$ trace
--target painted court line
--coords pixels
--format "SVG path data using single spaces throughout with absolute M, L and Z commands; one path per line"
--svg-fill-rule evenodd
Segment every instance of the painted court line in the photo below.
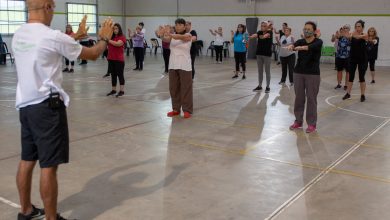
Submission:
M 348 109 L 335 105 L 331 103 L 330 104 L 330 99 L 341 96 L 339 95 L 334 95 L 336 96 L 331 96 L 329 97 L 325 100 L 327 104 L 331 106 L 339 109 L 345 111 L 349 112 L 366 116 L 377 118 L 386 119 L 390 119 L 390 117 L 386 116 L 381 116 L 370 114 L 360 112 Z M 370 94 L 373 95 L 390 95 L 388 94 Z M 354 95 L 353 93 L 352 95 Z M 369 95 L 368 93 L 367 95 Z
M 10 201 L 2 197 L 0 197 L 0 202 L 1 202 L 10 206 L 14 208 L 21 208 L 20 205 L 17 204 L 12 202 L 13 201 Z
M 308 191 L 316 184 L 320 181 L 329 173 L 336 167 L 346 159 L 354 152 L 360 147 L 360 145 L 367 141 L 367 140 L 380 130 L 390 122 L 390 119 L 384 120 L 381 124 L 355 144 L 338 159 L 330 165 L 313 179 L 300 190 L 295 194 L 288 200 L 279 207 L 270 215 L 265 219 L 267 220 L 271 220 L 276 218 L 277 217 L 284 211 L 301 197 Z

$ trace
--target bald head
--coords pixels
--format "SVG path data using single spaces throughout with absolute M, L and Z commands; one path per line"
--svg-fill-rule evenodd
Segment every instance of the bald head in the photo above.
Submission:
M 29 23 L 33 22 L 36 23 L 42 23 L 48 26 L 50 26 L 53 17 L 55 5 L 54 0 L 27 0 L 27 5 L 29 16 Z
M 50 4 L 48 5 L 54 4 L 54 1 L 52 0 L 27 0 L 27 4 L 28 10 L 36 10 L 43 9 L 46 5 Z

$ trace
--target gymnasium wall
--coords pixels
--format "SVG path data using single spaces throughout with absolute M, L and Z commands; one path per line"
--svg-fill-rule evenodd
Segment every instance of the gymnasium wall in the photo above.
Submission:
M 383 65 L 390 66 L 390 54 L 385 49 L 390 47 L 390 39 L 384 36 L 390 35 L 390 29 L 386 27 L 390 21 L 390 0 L 378 0 L 372 1 L 368 4 L 366 1 L 356 0 L 342 1 L 334 0 L 323 1 L 317 0 L 296 0 L 292 1 L 278 0 L 263 0 L 259 1 L 235 0 L 220 0 L 216 1 L 204 0 L 167 0 L 161 1 L 149 0 L 135 1 L 125 1 L 126 7 L 126 25 L 133 28 L 139 21 L 143 21 L 147 30 L 146 39 L 154 37 L 154 30 L 161 24 L 172 24 L 177 16 L 191 20 L 193 24 L 193 28 L 198 32 L 199 38 L 204 41 L 205 45 L 203 53 L 206 54 L 207 47 L 213 39 L 208 30 L 220 26 L 224 27 L 224 33 L 227 40 L 230 36 L 230 30 L 235 30 L 238 23 L 245 23 L 245 18 L 250 17 L 257 17 L 261 20 L 270 20 L 274 21 L 275 27 L 280 30 L 282 22 L 287 22 L 293 30 L 293 34 L 297 37 L 300 35 L 304 22 L 311 20 L 316 21 L 322 33 L 322 39 L 325 45 L 333 45 L 330 40 L 331 35 L 343 24 L 349 24 L 354 25 L 355 21 L 362 19 L 366 21 L 366 30 L 372 26 L 377 27 L 380 39 L 380 44 L 378 65 Z
M 115 21 L 119 23 L 123 26 L 125 22 L 124 16 L 121 16 L 125 13 L 122 0 L 55 0 L 56 4 L 55 13 L 51 26 L 54 29 L 62 30 L 63 32 L 67 23 L 66 12 L 66 3 L 76 3 L 97 4 L 98 6 L 98 17 L 99 21 L 103 21 L 106 17 L 111 16 Z M 3 36 L 3 40 L 8 44 L 6 45 L 11 45 L 12 36 Z

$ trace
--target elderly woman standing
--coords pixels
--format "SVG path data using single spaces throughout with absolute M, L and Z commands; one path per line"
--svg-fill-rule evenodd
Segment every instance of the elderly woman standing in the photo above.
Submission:
M 169 63 L 169 88 L 172 101 L 172 109 L 174 109 L 166 114 L 169 117 L 179 116 L 182 109 L 184 113 L 184 118 L 190 118 L 193 112 L 193 91 L 192 76 L 191 55 L 190 53 L 192 41 L 192 35 L 186 32 L 186 20 L 179 18 L 175 21 L 175 26 L 176 34 L 170 34 L 170 26 L 161 27 L 158 35 L 163 36 L 163 41 L 170 42 L 170 47 L 171 51 Z

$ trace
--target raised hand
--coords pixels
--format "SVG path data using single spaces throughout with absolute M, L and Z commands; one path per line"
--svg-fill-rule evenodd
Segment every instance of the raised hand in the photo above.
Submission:
M 108 40 L 112 38 L 113 32 L 114 23 L 112 19 L 113 18 L 108 18 L 103 22 L 102 26 L 99 31 L 99 37 L 102 39 L 106 39 Z
M 87 35 L 88 37 L 88 33 L 89 27 L 86 26 L 87 16 L 88 15 L 84 15 L 84 16 L 75 35 L 74 36 L 75 39 L 78 40 L 86 37 Z

